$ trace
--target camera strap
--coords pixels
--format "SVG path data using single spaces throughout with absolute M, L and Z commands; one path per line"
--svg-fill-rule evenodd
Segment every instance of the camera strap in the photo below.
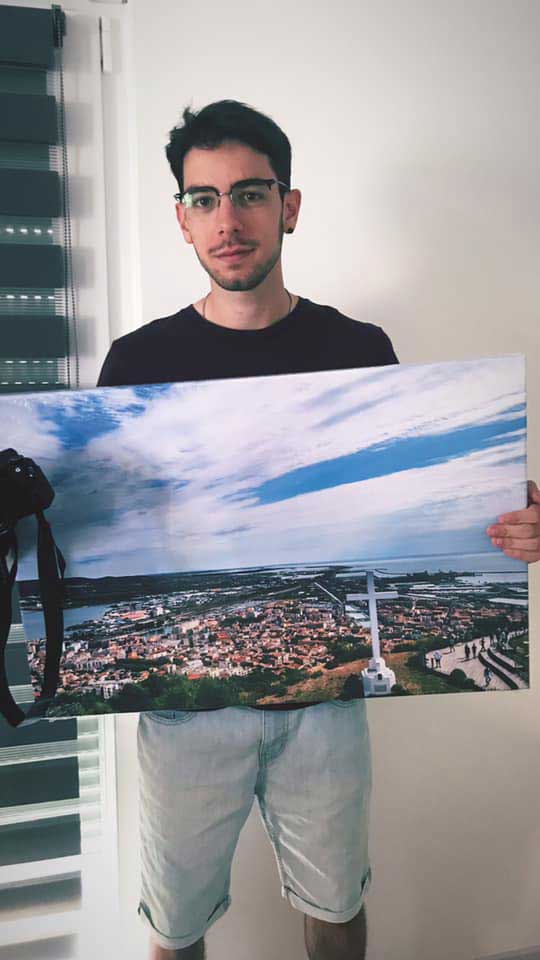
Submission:
M 25 717 L 24 712 L 19 708 L 14 699 L 9 688 L 6 670 L 6 650 L 12 619 L 12 592 L 17 572 L 18 548 L 15 532 L 11 529 L 4 529 L 0 535 L 0 711 L 12 726 L 18 726 Z M 8 565 L 8 554 L 13 550 L 13 560 L 10 569 Z
M 65 569 L 65 560 L 54 540 L 50 526 L 41 509 L 36 514 L 38 525 L 38 571 L 41 597 L 46 629 L 46 656 L 43 687 L 40 698 L 51 699 L 55 695 L 58 684 L 60 660 L 62 655 L 64 623 L 63 618 L 63 581 Z
M 5 663 L 7 642 L 12 620 L 12 591 L 17 571 L 17 542 L 14 529 L 3 534 L 8 539 L 2 543 L 4 549 L 0 550 L 0 711 L 12 726 L 17 726 L 27 717 L 35 717 L 43 714 L 47 705 L 54 696 L 58 685 L 60 663 L 63 645 L 63 583 L 65 568 L 65 560 L 54 540 L 50 526 L 42 511 L 38 508 L 35 512 L 38 525 L 38 536 L 37 553 L 40 594 L 45 624 L 46 643 L 44 677 L 40 696 L 32 705 L 26 715 L 15 703 L 8 686 Z M 14 560 L 10 570 L 7 564 L 7 555 L 10 549 L 14 552 Z

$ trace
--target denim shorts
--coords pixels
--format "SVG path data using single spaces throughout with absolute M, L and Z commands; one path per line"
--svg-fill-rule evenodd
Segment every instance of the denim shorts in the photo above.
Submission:
M 138 732 L 141 851 L 141 897 L 138 913 L 158 944 L 172 950 L 194 944 L 230 906 L 229 888 L 232 861 L 238 838 L 256 796 L 263 825 L 272 844 L 278 868 L 282 894 L 293 907 L 313 917 L 334 923 L 347 922 L 359 912 L 370 878 L 368 855 L 368 818 L 371 783 L 371 757 L 364 700 L 332 701 L 297 710 L 268 711 L 239 706 L 210 711 L 161 711 L 140 714 Z

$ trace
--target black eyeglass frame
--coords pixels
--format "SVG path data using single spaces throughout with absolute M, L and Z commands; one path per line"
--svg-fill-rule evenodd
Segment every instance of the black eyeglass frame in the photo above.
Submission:
M 216 195 L 219 200 L 224 196 L 229 196 L 232 203 L 232 193 L 235 189 L 244 185 L 266 185 L 269 191 L 273 184 L 277 184 L 281 187 L 285 188 L 283 192 L 290 192 L 291 187 L 275 178 L 266 179 L 260 178 L 250 178 L 238 181 L 232 185 L 229 191 L 219 192 L 216 187 L 208 185 L 201 188 L 196 188 L 196 191 L 187 190 L 182 193 L 177 193 L 173 195 L 176 202 L 184 203 L 184 198 L 188 193 L 205 191 L 212 192 Z

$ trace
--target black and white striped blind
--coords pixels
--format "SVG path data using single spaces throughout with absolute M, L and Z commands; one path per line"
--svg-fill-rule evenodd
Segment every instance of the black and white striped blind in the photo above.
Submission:
M 61 7 L 37 8 L 0 4 L 0 392 L 60 389 L 78 386 L 74 293 L 71 278 L 71 240 L 62 63 L 62 47 L 67 25 Z M 86 946 L 85 918 L 95 919 L 115 897 L 116 853 L 116 821 L 114 761 L 114 727 L 103 718 L 82 718 L 40 722 L 14 730 L 0 717 L 0 960 L 32 960 L 36 957 L 75 960 Z M 23 709 L 33 701 L 25 638 L 17 602 L 8 642 L 6 664 L 12 695 Z
M 0 392 L 59 389 L 77 386 L 74 353 L 75 310 L 71 274 L 71 239 L 64 113 L 62 50 L 66 17 L 58 5 L 46 10 L 0 4 Z

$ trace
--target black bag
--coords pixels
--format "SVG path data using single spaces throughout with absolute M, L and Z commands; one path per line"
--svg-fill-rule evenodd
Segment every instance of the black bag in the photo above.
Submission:
M 27 717 L 40 717 L 56 693 L 63 642 L 63 583 L 66 562 L 55 542 L 48 522 L 42 511 L 50 506 L 54 498 L 54 491 L 40 468 L 33 460 L 21 456 L 13 449 L 0 450 L 0 712 L 12 726 L 17 726 Z M 30 515 L 36 515 L 38 527 L 38 539 L 37 550 L 40 593 L 46 628 L 46 657 L 41 693 L 26 715 L 16 704 L 9 689 L 5 665 L 6 647 L 12 619 L 12 592 L 17 573 L 18 547 L 15 529 L 18 520 Z M 12 557 L 11 568 L 7 565 L 11 553 Z

